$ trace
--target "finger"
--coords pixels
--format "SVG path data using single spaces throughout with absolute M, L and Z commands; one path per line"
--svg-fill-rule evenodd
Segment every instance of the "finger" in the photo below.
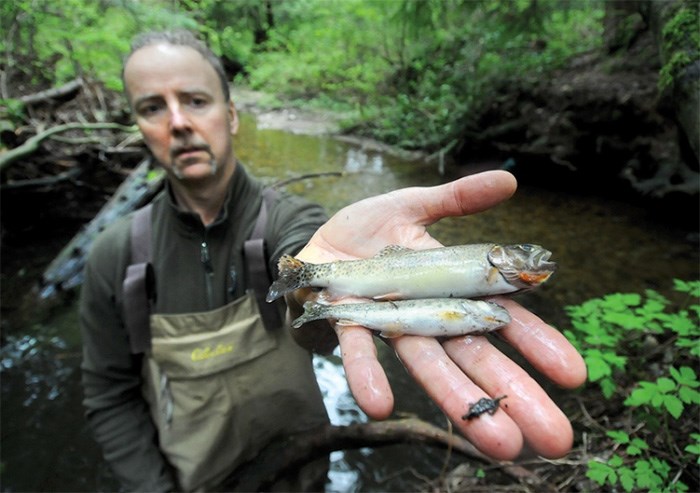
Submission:
M 393 394 L 385 373 L 377 358 L 377 352 L 372 333 L 365 328 L 358 326 L 340 326 L 336 324 L 336 332 L 338 336 L 342 359 L 349 387 L 359 406 L 367 415 L 374 419 L 385 419 L 391 414 L 394 404 Z
M 523 442 L 522 436 L 516 423 L 504 412 L 497 412 L 492 415 L 484 414 L 477 419 L 467 420 L 461 419 L 469 410 L 470 404 L 487 395 L 448 356 L 438 341 L 433 338 L 406 336 L 390 340 L 401 360 L 409 372 L 452 421 L 459 430 L 483 453 L 500 460 L 512 460 L 520 453 Z
M 505 307 L 511 315 L 511 323 L 499 331 L 499 335 L 522 354 L 536 369 L 555 383 L 566 388 L 576 388 L 585 382 L 587 375 L 586 365 L 582 357 L 561 332 L 545 323 L 541 319 L 512 300 L 505 298 L 493 298 L 497 303 Z
M 517 424 L 526 442 L 540 455 L 551 458 L 561 457 L 570 451 L 573 441 L 573 431 L 567 418 L 536 381 L 519 366 L 490 343 L 484 336 L 467 336 L 449 339 L 443 345 L 447 354 L 478 385 L 492 397 L 507 396 L 500 405 Z
M 506 171 L 495 170 L 468 176 L 443 185 L 425 189 L 425 193 L 418 195 L 417 200 L 411 206 L 417 219 L 421 224 L 428 225 L 444 217 L 451 216 L 461 216 L 481 212 L 511 197 L 515 192 L 517 184 L 515 177 Z

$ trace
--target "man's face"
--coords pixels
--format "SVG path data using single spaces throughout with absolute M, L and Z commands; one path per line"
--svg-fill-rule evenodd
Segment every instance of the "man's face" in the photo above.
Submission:
M 236 133 L 238 122 L 233 103 L 226 101 L 217 72 L 197 51 L 189 47 L 164 44 L 155 44 L 136 50 L 128 60 L 124 70 L 124 77 L 126 93 L 145 141 L 156 159 L 163 167 L 182 181 L 206 179 L 225 167 L 235 164 L 231 135 Z

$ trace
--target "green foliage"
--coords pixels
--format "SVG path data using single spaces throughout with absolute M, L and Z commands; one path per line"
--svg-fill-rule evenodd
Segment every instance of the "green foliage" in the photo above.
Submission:
M 608 484 L 613 487 L 619 483 L 625 492 L 645 490 L 653 492 L 683 492 L 688 491 L 688 486 L 679 481 L 669 481 L 672 469 L 667 461 L 654 457 L 637 459 L 628 464 L 623 456 L 614 453 L 607 461 L 592 460 L 588 462 L 587 477 L 602 486 Z M 631 438 L 627 433 L 619 431 L 607 432 L 617 446 L 626 446 L 624 451 L 626 456 L 633 457 L 644 457 L 650 449 L 646 441 L 638 438 Z
M 688 445 L 684 449 L 684 451 L 697 456 L 696 463 L 700 465 L 700 433 L 692 433 L 691 438 L 694 442 Z
M 678 369 L 670 366 L 669 370 L 673 378 L 661 377 L 654 382 L 640 381 L 638 386 L 623 403 L 628 406 L 649 406 L 660 412 L 667 411 L 673 418 L 678 419 L 684 410 L 686 404 L 700 404 L 700 393 L 695 389 L 700 385 L 694 370 L 689 367 L 685 366 Z
M 263 47 L 252 54 L 248 83 L 254 88 L 285 95 L 290 99 L 341 101 L 354 110 L 354 123 L 363 131 L 384 141 L 407 147 L 438 148 L 453 140 L 477 107 L 488 102 L 495 89 L 511 80 L 546 73 L 576 53 L 600 45 L 603 11 L 599 3 L 589 1 L 567 4 L 553 0 L 486 0 L 477 2 L 466 0 L 385 1 L 371 0 L 306 0 L 271 4 L 276 18 L 285 21 L 276 23 Z
M 0 13 L 4 35 L 0 43 L 0 48 L 7 56 L 7 68 L 9 77 L 39 85 L 58 85 L 79 76 L 99 78 L 109 89 L 121 89 L 120 75 L 122 58 L 128 51 L 131 38 L 138 32 L 143 30 L 177 26 L 193 28 L 197 25 L 186 16 L 168 11 L 165 2 L 139 2 L 135 0 L 67 0 L 60 2 L 49 0 L 16 0 L 8 2 L 0 2 Z
M 355 130 L 409 148 L 438 149 L 457 138 L 478 106 L 488 104 L 498 88 L 513 80 L 540 77 L 575 54 L 601 44 L 603 8 L 599 0 L 564 2 L 557 0 L 397 0 L 389 2 L 382 0 L 235 0 L 152 0 L 146 3 L 138 0 L 19 0 L 0 3 L 3 30 L 2 49 L 8 56 L 8 79 L 38 86 L 58 85 L 74 77 L 87 75 L 101 80 L 108 88 L 121 89 L 120 65 L 134 34 L 145 30 L 182 27 L 198 31 L 218 55 L 245 68 L 237 80 L 286 100 L 344 111 Z
M 700 333 L 698 329 L 699 304 L 692 304 L 689 308 L 670 313 L 666 311 L 670 302 L 663 295 L 648 289 L 645 298 L 637 294 L 626 294 L 618 293 L 587 301 L 581 305 L 567 307 L 567 311 L 571 319 L 572 329 L 563 331 L 565 335 L 578 348 L 587 364 L 590 380 L 599 384 L 606 399 L 612 396 L 617 386 L 614 379 L 615 371 L 627 371 L 628 358 L 617 353 L 621 346 L 628 347 L 630 351 L 643 354 L 645 345 L 653 341 L 644 335 L 673 337 L 676 345 L 689 351 L 692 356 L 700 355 Z M 676 281 L 675 287 L 677 291 L 687 293 L 697 299 L 698 283 L 692 282 Z
M 678 10 L 674 16 L 665 24 L 662 30 L 662 48 L 666 55 L 667 61 L 660 70 L 659 87 L 662 90 L 671 86 L 676 78 L 689 66 L 697 61 L 700 56 L 700 5 L 696 2 L 685 2 L 684 6 Z
M 623 404 L 633 416 L 628 420 L 642 424 L 632 433 L 620 430 L 608 430 L 606 436 L 613 441 L 613 452 L 606 458 L 597 458 L 588 462 L 587 477 L 600 485 L 620 486 L 624 491 L 688 491 L 687 485 L 679 479 L 684 469 L 698 460 L 700 453 L 700 433 L 677 432 L 691 427 L 697 430 L 697 415 L 700 402 L 700 383 L 695 369 L 700 343 L 700 281 L 674 280 L 674 290 L 684 297 L 680 307 L 655 291 L 647 290 L 645 295 L 617 293 L 590 300 L 580 305 L 567 307 L 572 328 L 563 332 L 584 356 L 589 373 L 589 380 L 598 385 L 606 399 L 621 398 Z M 686 443 L 681 453 L 676 443 Z M 652 369 L 655 379 L 647 379 Z

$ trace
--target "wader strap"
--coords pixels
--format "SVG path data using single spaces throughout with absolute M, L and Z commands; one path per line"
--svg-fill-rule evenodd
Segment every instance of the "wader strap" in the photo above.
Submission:
M 152 203 L 136 211 L 131 224 L 131 263 L 128 267 L 123 283 L 124 307 L 124 319 L 129 338 L 132 353 L 137 354 L 150 350 L 151 344 L 150 319 L 151 308 L 155 297 L 155 279 L 151 262 L 151 219 Z M 279 300 L 273 303 L 267 303 L 265 299 L 272 279 L 268 266 L 264 236 L 267 223 L 268 212 L 277 195 L 276 190 L 266 187 L 263 191 L 263 201 L 250 239 L 244 243 L 245 262 L 248 275 L 265 327 L 271 330 L 282 326 L 279 310 Z
M 152 204 L 148 205 L 136 211 L 131 224 L 131 263 L 128 267 L 123 283 L 124 307 L 124 319 L 130 342 L 131 352 L 135 354 L 143 353 L 149 350 L 151 345 L 150 320 L 151 306 L 154 294 L 154 276 L 151 264 L 151 218 Z
M 255 297 L 260 311 L 262 320 L 267 330 L 272 330 L 282 326 L 280 315 L 279 300 L 273 303 L 267 303 L 265 299 L 272 279 L 268 265 L 266 247 L 264 236 L 267 223 L 268 213 L 277 195 L 276 190 L 268 187 L 263 190 L 263 199 L 257 220 L 250 238 L 244 244 L 244 255 L 250 287 L 254 290 Z

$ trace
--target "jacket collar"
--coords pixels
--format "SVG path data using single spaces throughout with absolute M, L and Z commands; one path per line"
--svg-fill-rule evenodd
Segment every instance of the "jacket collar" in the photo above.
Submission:
M 229 218 L 237 216 L 236 209 L 243 204 L 252 200 L 255 189 L 253 185 L 253 181 L 242 163 L 237 161 L 235 170 L 230 180 L 225 200 L 223 206 L 214 222 L 207 227 L 204 226 L 198 214 L 180 207 L 176 200 L 169 179 L 165 185 L 165 199 L 167 202 L 168 208 L 175 216 L 177 224 L 182 227 L 186 233 L 195 234 L 200 234 L 206 229 L 212 229 L 217 227 L 222 224 L 226 223 Z

